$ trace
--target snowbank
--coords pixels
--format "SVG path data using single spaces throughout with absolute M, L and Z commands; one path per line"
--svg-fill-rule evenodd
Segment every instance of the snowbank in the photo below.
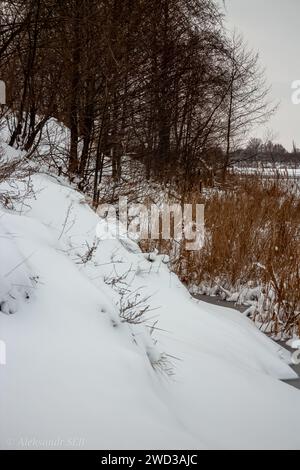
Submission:
M 167 448 L 190 449 L 215 448 L 300 448 L 300 392 L 279 381 L 296 375 L 288 365 L 291 355 L 260 333 L 251 322 L 234 311 L 196 302 L 159 256 L 146 257 L 130 240 L 97 240 L 96 231 L 99 218 L 88 206 L 83 197 L 65 184 L 43 175 L 36 175 L 31 179 L 36 196 L 14 212 L 0 208 L 0 339 L 6 343 L 8 364 L 0 367 L 0 448 L 73 448 L 78 446 L 90 449 Z M 147 321 L 140 324 L 137 313 L 143 311 Z

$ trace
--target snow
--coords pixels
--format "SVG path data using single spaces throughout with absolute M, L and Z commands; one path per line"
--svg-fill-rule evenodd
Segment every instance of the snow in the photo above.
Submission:
M 35 196 L 28 197 L 26 204 L 16 205 L 15 210 L 0 209 L 0 339 L 6 343 L 8 363 L 0 368 L 0 449 L 43 448 L 53 445 L 60 448 L 121 449 L 300 448 L 300 392 L 278 380 L 291 379 L 297 375 L 289 366 L 291 354 L 277 345 L 260 332 L 251 321 L 234 311 L 202 303 L 193 299 L 175 275 L 170 272 L 165 258 L 156 253 L 143 254 L 131 239 L 96 239 L 100 224 L 104 223 L 89 207 L 83 197 L 64 182 L 42 174 L 35 174 L 31 181 Z M 125 322 L 125 312 L 132 314 L 144 310 L 145 321 Z
M 256 167 L 241 167 L 235 166 L 234 171 L 239 174 L 252 174 L 257 175 L 257 174 L 268 177 L 276 177 L 280 176 L 286 178 L 296 179 L 300 178 L 300 168 L 281 168 L 279 164 L 275 164 L 268 167 L 267 165 L 259 165 Z
M 300 349 L 300 339 L 298 338 L 294 338 L 290 340 L 285 344 L 293 349 Z

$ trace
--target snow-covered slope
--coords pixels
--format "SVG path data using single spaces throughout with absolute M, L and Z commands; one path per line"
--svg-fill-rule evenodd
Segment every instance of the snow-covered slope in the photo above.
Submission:
M 129 240 L 96 240 L 97 226 L 101 221 L 85 202 L 84 197 L 63 183 L 44 175 L 36 175 L 31 179 L 36 195 L 14 212 L 0 208 L 0 339 L 7 344 L 7 365 L 0 367 L 0 448 L 82 447 L 103 449 L 126 448 L 300 448 L 300 393 L 279 380 L 295 377 L 288 365 L 289 354 L 259 332 L 251 322 L 234 311 L 199 303 L 193 300 L 175 275 L 170 273 L 162 257 L 157 256 L 151 261 Z M 139 323 L 135 314 L 146 308 L 145 322 Z M 131 324 L 123 320 L 126 315 L 137 320 Z

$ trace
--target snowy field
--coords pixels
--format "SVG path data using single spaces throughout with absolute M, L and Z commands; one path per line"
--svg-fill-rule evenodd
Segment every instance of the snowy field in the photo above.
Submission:
M 239 174 L 252 175 L 259 175 L 267 177 L 279 177 L 291 179 L 296 179 L 296 180 L 300 179 L 300 168 L 283 168 L 279 165 L 274 167 L 275 166 L 261 166 L 259 165 L 255 167 L 234 167 L 234 172 Z
M 38 174 L 31 177 L 34 193 L 12 210 L 0 208 L 0 338 L 6 345 L 6 365 L 0 365 L 0 448 L 72 448 L 79 446 L 88 449 L 179 449 L 300 448 L 300 392 L 279 380 L 296 378 L 290 366 L 290 354 L 263 335 L 252 322 L 235 311 L 195 301 L 168 267 L 163 256 L 142 254 L 137 245 L 130 240 L 98 240 L 95 231 L 103 223 L 87 204 L 83 196 L 72 189 L 64 181 Z

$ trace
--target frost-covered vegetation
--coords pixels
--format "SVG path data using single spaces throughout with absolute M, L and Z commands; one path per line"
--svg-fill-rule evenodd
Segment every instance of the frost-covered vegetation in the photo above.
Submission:
M 249 175 L 231 174 L 225 187 L 207 191 L 204 195 L 190 194 L 191 199 L 205 204 L 206 241 L 203 249 L 197 252 L 189 252 L 185 250 L 185 245 L 171 242 L 143 242 L 142 246 L 146 249 L 158 247 L 162 253 L 171 254 L 172 267 L 187 285 L 192 293 L 214 296 L 249 307 L 245 314 L 250 316 L 261 329 L 277 338 L 288 338 L 300 335 L 300 188 L 300 180 L 296 177 L 290 177 L 272 170 L 267 177 L 257 172 Z

